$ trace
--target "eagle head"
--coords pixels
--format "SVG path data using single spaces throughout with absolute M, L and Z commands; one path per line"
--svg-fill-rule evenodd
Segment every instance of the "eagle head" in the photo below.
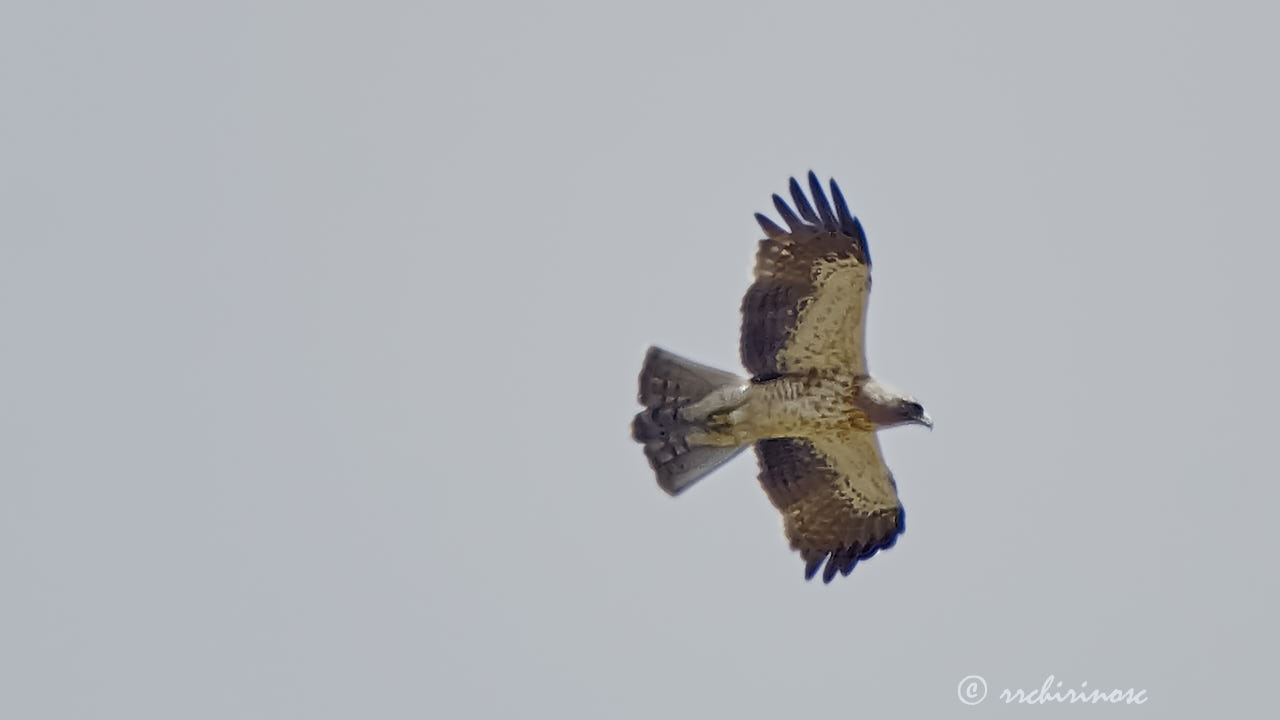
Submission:
M 899 419 L 894 424 L 918 424 L 933 429 L 933 422 L 931 418 L 920 403 L 912 398 L 904 396 L 898 404 L 897 409 Z
M 933 429 L 933 421 L 924 409 L 921 403 L 911 396 L 901 392 L 882 382 L 869 378 L 860 389 L 858 404 L 865 412 L 874 425 L 881 428 L 905 424 L 918 424 Z

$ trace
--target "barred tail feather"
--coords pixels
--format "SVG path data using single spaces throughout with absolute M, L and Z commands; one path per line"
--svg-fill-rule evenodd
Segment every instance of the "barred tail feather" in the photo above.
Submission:
M 639 401 L 646 409 L 636 415 L 633 424 L 633 438 L 644 445 L 644 452 L 656 474 L 659 486 L 670 495 L 676 495 L 742 451 L 744 447 L 702 446 L 689 442 L 688 434 L 699 426 L 682 416 L 682 409 L 724 386 L 741 384 L 743 379 L 733 374 L 691 361 L 656 347 L 651 347 L 646 355 L 639 379 Z

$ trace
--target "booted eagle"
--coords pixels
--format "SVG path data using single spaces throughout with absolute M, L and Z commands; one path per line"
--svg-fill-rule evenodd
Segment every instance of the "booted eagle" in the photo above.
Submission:
M 868 376 L 864 338 L 871 263 L 865 232 L 834 181 L 829 184 L 834 208 L 813 172 L 808 177 L 812 204 L 794 177 L 789 183 L 795 211 L 776 193 L 772 199 L 786 229 L 760 214 L 755 216 L 766 236 L 756 252 L 754 280 L 742 301 L 741 356 L 750 378 L 704 366 L 656 347 L 649 348 L 639 378 L 639 403 L 646 408 L 634 417 L 633 438 L 641 443 L 662 489 L 675 496 L 752 444 L 760 466 L 759 480 L 773 505 L 782 513 L 786 536 L 804 561 L 806 580 L 821 570 L 824 582 L 849 574 L 857 563 L 893 545 L 905 526 L 893 476 L 883 458 L 876 430 L 909 423 L 933 427 L 920 402 Z

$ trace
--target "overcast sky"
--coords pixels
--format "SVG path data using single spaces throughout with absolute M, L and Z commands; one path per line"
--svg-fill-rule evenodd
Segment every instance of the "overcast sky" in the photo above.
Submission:
M 1205 3 L 726 3 L 307 3 L 14 3 L 0 9 L 0 710 L 4 718 L 829 718 L 987 716 L 1256 716 L 1274 703 L 1277 639 L 1277 369 L 1278 15 Z M 751 216 L 809 168 L 837 179 L 867 229 L 876 266 L 868 334 L 871 371 L 920 398 L 938 425 L 881 434 L 909 520 L 899 544 L 829 586 L 805 582 L 747 453 L 675 501 L 660 491 L 629 431 L 640 361 L 650 342 L 737 371 L 738 309 L 759 231 Z M 1067 687 L 1146 689 L 1141 708 L 1005 708 L 999 690 L 1040 688 L 1051 673 Z M 981 674 L 991 694 L 977 710 L 960 704 L 957 684 Z

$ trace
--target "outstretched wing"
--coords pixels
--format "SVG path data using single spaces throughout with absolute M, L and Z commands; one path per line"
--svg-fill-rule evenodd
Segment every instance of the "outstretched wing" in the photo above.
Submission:
M 864 327 L 870 280 L 870 260 L 866 238 L 859 221 L 852 215 L 834 179 L 829 185 L 835 206 L 833 210 L 814 172 L 808 176 L 813 205 L 793 177 L 789 189 L 799 212 L 799 217 L 778 194 L 773 196 L 775 206 L 788 228 L 784 230 L 760 213 L 755 216 L 768 238 L 760 242 L 755 265 L 755 280 L 744 297 L 741 351 L 743 363 L 758 380 L 807 369 L 843 369 L 865 374 Z
M 760 440 L 755 444 L 761 470 L 760 480 L 771 501 L 783 514 L 785 531 L 793 549 L 798 550 L 806 564 L 806 579 L 811 579 L 826 560 L 823 582 L 830 582 L 837 572 L 847 576 L 857 563 L 894 544 L 904 529 L 904 516 L 891 473 L 885 463 L 875 434 L 851 430 L 840 438 L 797 439 L 793 438 Z

